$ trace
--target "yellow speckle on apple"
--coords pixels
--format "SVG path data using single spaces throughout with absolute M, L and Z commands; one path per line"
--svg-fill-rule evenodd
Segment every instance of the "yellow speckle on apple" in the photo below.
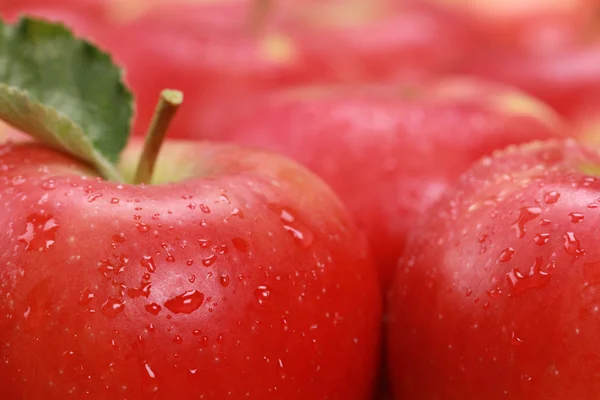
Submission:
M 291 38 L 285 35 L 276 33 L 267 33 L 262 39 L 259 44 L 261 54 L 266 61 L 282 64 L 291 63 L 297 58 L 297 49 Z

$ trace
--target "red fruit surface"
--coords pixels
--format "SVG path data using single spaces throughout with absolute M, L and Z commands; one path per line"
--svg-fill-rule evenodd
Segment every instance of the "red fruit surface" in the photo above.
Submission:
M 451 7 L 461 15 L 463 22 L 471 25 L 476 34 L 474 40 L 479 42 L 472 56 L 465 58 L 461 71 L 515 86 L 544 101 L 567 117 L 576 118 L 590 107 L 591 102 L 596 109 L 600 99 L 600 43 L 598 39 L 599 25 L 596 17 L 599 6 L 598 2 L 587 0 L 561 1 L 508 1 L 468 2 L 451 0 Z
M 567 136 L 562 123 L 553 112 L 535 101 L 509 88 L 466 79 L 448 79 L 437 83 L 417 86 L 404 85 L 380 85 L 349 87 L 302 88 L 255 98 L 252 105 L 239 115 L 230 112 L 230 123 L 203 136 L 214 139 L 227 140 L 281 152 L 301 162 L 331 185 L 349 208 L 360 228 L 366 232 L 383 280 L 388 281 L 407 235 L 432 203 L 478 158 L 510 144 L 527 142 L 532 140 Z
M 296 164 L 277 156 L 220 145 L 167 143 L 158 164 L 155 185 L 123 185 L 98 179 L 85 167 L 63 155 L 34 144 L 0 146 L 0 222 L 4 227 L 0 239 L 0 399 L 57 399 L 76 398 L 104 399 L 243 398 L 266 399 L 370 399 L 377 367 L 381 302 L 375 271 L 367 257 L 367 251 L 343 206 L 324 184 Z M 131 174 L 140 148 L 130 148 L 123 158 L 123 171 Z
M 600 272 L 597 223 L 600 209 L 599 153 L 570 141 L 548 141 L 508 149 L 478 163 L 462 177 L 457 188 L 432 207 L 407 244 L 407 251 L 397 269 L 388 303 L 390 318 L 388 341 L 392 384 L 397 399 L 525 399 L 530 400 L 595 399 L 599 390 L 600 349 L 598 321 Z
M 96 42 L 113 54 L 116 60 L 126 68 L 126 78 L 132 87 L 138 102 L 135 132 L 145 133 L 160 91 L 166 87 L 186 91 L 186 105 L 171 130 L 171 136 L 194 137 L 194 132 L 209 132 L 220 119 L 227 118 L 229 109 L 250 100 L 254 94 L 292 85 L 339 82 L 357 82 L 403 78 L 420 79 L 453 68 L 463 59 L 469 42 L 464 28 L 443 17 L 444 11 L 433 6 L 377 0 L 347 0 L 332 2 L 308 2 L 288 1 L 274 2 L 273 9 L 263 16 L 254 9 L 259 2 L 244 1 L 188 2 L 157 2 L 141 11 L 135 9 L 139 1 L 125 2 L 122 10 L 112 1 L 98 1 L 72 6 L 72 1 L 14 4 L 9 14 L 13 17 L 21 11 L 64 21 L 74 25 L 77 31 Z

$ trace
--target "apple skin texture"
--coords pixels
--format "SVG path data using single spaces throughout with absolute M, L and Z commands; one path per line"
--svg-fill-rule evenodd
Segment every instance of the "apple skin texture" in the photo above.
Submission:
M 280 152 L 301 162 L 331 185 L 348 207 L 359 226 L 366 233 L 383 282 L 389 282 L 397 259 L 401 255 L 406 237 L 431 204 L 435 202 L 474 161 L 491 152 L 509 145 L 539 139 L 566 137 L 564 126 L 555 114 L 534 100 L 503 86 L 462 78 L 449 78 L 438 82 L 419 85 L 369 85 L 350 88 L 303 88 L 255 98 L 251 106 L 239 114 L 231 113 L 229 123 L 207 134 L 208 138 L 230 141 Z
M 225 398 L 286 399 L 370 399 L 377 369 L 381 311 L 381 298 L 376 274 L 365 246 L 342 205 L 325 184 L 298 165 L 279 156 L 222 145 L 166 142 L 157 166 L 156 185 L 121 185 L 96 178 L 86 167 L 61 154 L 35 144 L 6 144 L 0 147 L 0 223 L 5 227 L 0 236 L 0 399 L 58 399 L 75 398 L 106 399 L 221 399 Z M 139 154 L 139 143 L 129 148 L 123 156 L 122 169 L 130 174 Z M 178 183 L 165 183 L 174 177 Z
M 571 141 L 550 141 L 510 148 L 478 163 L 462 177 L 455 191 L 447 195 L 431 208 L 421 226 L 415 229 L 406 247 L 407 251 L 398 266 L 388 300 L 390 320 L 388 338 L 392 385 L 397 399 L 525 399 L 529 400 L 596 399 L 600 390 L 600 343 L 598 339 L 598 289 L 600 282 L 600 271 L 597 222 L 600 210 L 600 181 L 597 177 L 600 154 Z

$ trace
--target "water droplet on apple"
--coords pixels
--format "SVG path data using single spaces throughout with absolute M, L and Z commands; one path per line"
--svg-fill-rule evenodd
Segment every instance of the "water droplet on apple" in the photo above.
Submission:
M 523 238 L 527 232 L 525 228 L 525 224 L 539 216 L 541 213 L 541 208 L 537 207 L 525 207 L 520 209 L 519 216 L 517 220 L 513 225 L 514 230 L 515 229 L 518 238 Z
M 139 232 L 145 233 L 149 231 L 150 229 L 150 228 L 147 224 L 143 223 L 138 223 L 137 222 L 136 227 Z
M 230 281 L 230 279 L 228 275 L 226 274 L 222 274 L 220 277 L 220 283 L 223 287 L 227 287 L 229 285 Z
M 243 211 L 238 208 L 234 208 L 229 215 L 237 217 L 241 219 L 244 219 L 244 215 Z
M 53 179 L 48 179 L 42 183 L 41 188 L 44 190 L 50 191 L 56 189 L 56 181 Z
M 535 261 L 529 268 L 526 274 L 521 272 L 518 267 L 513 268 L 513 270 L 507 273 L 506 277 L 513 294 L 518 295 L 532 289 L 539 289 L 545 287 L 549 282 L 551 278 L 549 272 L 551 265 L 547 266 L 546 270 L 542 270 L 543 262 L 541 257 L 536 257 Z
M 144 282 L 141 287 L 137 288 L 128 288 L 127 293 L 128 297 L 132 298 L 144 297 L 148 298 L 150 294 L 151 288 L 151 282 Z
M 217 259 L 217 256 L 213 254 L 202 259 L 202 263 L 205 267 L 209 267 L 214 264 Z
M 257 287 L 254 291 L 254 295 L 257 301 L 260 305 L 265 305 L 266 302 L 270 300 L 272 294 L 270 288 L 266 286 L 262 285 Z
M 220 197 L 220 201 L 226 203 L 226 204 L 230 204 L 231 202 L 229 198 L 226 194 L 221 194 Z
M 202 239 L 198 239 L 199 246 L 202 248 L 207 248 L 211 245 L 211 241 Z
M 294 238 L 295 242 L 303 247 L 308 247 L 312 244 L 314 240 L 314 236 L 312 232 L 298 220 L 294 214 L 291 210 L 285 208 L 281 208 L 280 213 L 280 218 L 283 224 L 283 228 Z
M 125 303 L 122 301 L 112 297 L 109 297 L 101 306 L 101 312 L 105 315 L 109 317 L 114 317 L 123 311 L 125 307 Z
M 203 213 L 207 213 L 207 214 L 211 212 L 210 208 L 206 205 L 204 204 L 200 204 L 199 209 L 200 207 L 200 209 Z
M 175 258 L 171 253 L 167 253 L 167 254 L 165 258 L 166 261 L 171 263 L 174 262 L 175 262 Z
M 150 256 L 144 256 L 140 262 L 141 266 L 147 269 L 149 273 L 154 273 L 156 270 L 156 266 L 154 261 L 152 257 Z
M 183 342 L 183 338 L 179 335 L 175 335 L 175 336 L 173 340 L 174 343 L 178 344 L 182 344 Z
M 511 344 L 514 346 L 518 346 L 524 343 L 523 339 L 522 339 L 513 331 L 511 335 Z
M 248 242 L 244 239 L 239 237 L 234 237 L 232 240 L 235 249 L 241 252 L 248 252 L 250 247 Z
M 539 245 L 543 245 L 547 243 L 549 239 L 550 235 L 549 233 L 539 233 L 541 234 L 537 234 L 534 238 L 534 242 Z
M 159 314 L 162 308 L 161 306 L 155 303 L 151 303 L 146 305 L 145 306 L 146 311 L 155 316 Z
M 120 200 L 117 198 L 112 198 L 111 200 L 111 204 L 116 205 L 114 204 L 119 204 Z
M 515 251 L 513 251 L 515 250 L 511 247 L 504 249 L 500 254 L 497 260 L 498 263 L 502 263 L 507 262 L 511 260 L 513 256 Z
M 551 192 L 547 192 L 544 196 L 544 202 L 547 204 L 555 204 L 558 200 L 560 197 L 560 193 L 556 191 L 549 191 Z
M 184 313 L 189 314 L 197 310 L 202 304 L 204 300 L 204 294 L 201 293 L 194 289 L 193 290 L 189 290 L 165 302 L 164 306 L 172 312 L 176 314 Z
M 568 254 L 573 255 L 571 256 L 577 257 L 583 255 L 585 251 L 581 247 L 580 241 L 578 240 L 573 232 L 567 232 L 564 236 L 564 248 Z
M 50 215 L 44 215 L 36 213 L 28 216 L 26 222 L 25 232 L 21 235 L 17 237 L 18 242 L 25 244 L 25 250 L 30 251 L 43 251 L 47 250 L 55 243 L 56 233 L 59 227 L 59 225 L 55 219 Z
M 94 294 L 88 289 L 85 289 L 82 293 L 79 302 L 80 305 L 85 307 L 88 306 L 93 299 L 94 298 Z
M 569 214 L 570 219 L 572 223 L 578 223 L 584 219 L 584 215 L 580 213 L 576 212 L 573 212 Z
M 104 196 L 100 193 L 95 193 L 90 195 L 87 198 L 87 202 L 91 203 L 96 201 L 98 199 Z

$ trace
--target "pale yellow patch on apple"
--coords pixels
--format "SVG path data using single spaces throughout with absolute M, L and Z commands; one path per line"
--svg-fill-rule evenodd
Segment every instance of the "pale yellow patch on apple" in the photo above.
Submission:
M 292 63 L 297 57 L 297 49 L 292 39 L 286 35 L 278 33 L 266 33 L 259 42 L 259 51 L 262 57 L 267 61 L 279 64 L 285 64 Z
M 298 5 L 295 17 L 296 20 L 307 26 L 315 28 L 331 28 L 338 29 L 358 27 L 363 26 L 369 23 L 383 18 L 387 15 L 390 8 L 391 2 L 387 0 L 339 0 L 337 1 L 318 1 L 308 2 L 304 5 Z
M 588 115 L 575 123 L 575 137 L 581 142 L 587 145 L 600 149 L 600 115 Z
M 159 184 L 180 181 L 200 175 L 202 172 L 199 167 L 199 162 L 195 153 L 198 148 L 197 142 L 177 141 L 166 141 L 163 145 L 157 159 L 151 184 Z M 143 141 L 138 138 L 133 138 L 121 155 L 118 168 L 127 182 L 132 182 L 136 173 L 143 145 Z M 182 160 L 190 160 L 186 162 L 182 162 Z
M 496 110 L 506 115 L 519 116 L 519 115 L 532 117 L 554 128 L 566 129 L 566 123 L 552 108 L 541 101 L 512 87 L 498 83 L 491 85 L 475 78 L 465 77 L 456 77 L 456 78 L 445 80 L 435 87 L 434 91 L 429 94 L 438 98 L 457 99 L 484 99 L 486 103 Z

